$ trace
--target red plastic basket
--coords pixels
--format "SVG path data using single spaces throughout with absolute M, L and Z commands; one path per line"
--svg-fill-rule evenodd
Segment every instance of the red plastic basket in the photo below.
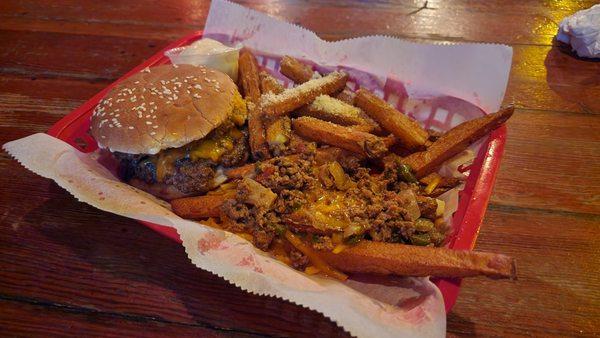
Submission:
M 458 209 L 452 218 L 456 230 L 449 244 L 450 248 L 460 250 L 470 250 L 474 247 L 482 220 L 484 216 L 505 144 L 506 128 L 503 126 L 490 134 L 485 141 L 470 168 L 470 173 L 466 182 L 464 190 L 460 193 Z M 169 49 L 187 45 L 203 36 L 202 31 L 198 31 L 172 43 L 164 49 L 157 53 L 94 96 L 89 100 L 66 116 L 49 129 L 48 134 L 66 142 L 83 152 L 91 152 L 97 149 L 96 141 L 89 135 L 90 117 L 95 107 L 111 88 L 124 79 L 148 67 L 170 63 L 169 59 L 164 56 L 164 52 Z M 444 298 L 447 313 L 457 300 L 460 284 L 460 279 L 438 279 L 434 281 L 440 289 Z M 178 242 L 182 242 L 173 228 L 147 222 L 140 222 L 161 234 Z

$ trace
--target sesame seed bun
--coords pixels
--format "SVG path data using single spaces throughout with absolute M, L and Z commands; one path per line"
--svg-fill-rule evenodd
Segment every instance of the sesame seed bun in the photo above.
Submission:
M 126 79 L 113 88 L 96 107 L 91 119 L 91 134 L 96 140 L 100 148 L 105 148 L 111 151 L 133 154 L 155 154 L 165 149 L 180 147 L 205 136 L 224 122 L 232 111 L 234 106 L 233 99 L 235 95 L 239 95 L 236 85 L 226 74 L 200 66 L 184 65 L 162 65 L 144 70 Z

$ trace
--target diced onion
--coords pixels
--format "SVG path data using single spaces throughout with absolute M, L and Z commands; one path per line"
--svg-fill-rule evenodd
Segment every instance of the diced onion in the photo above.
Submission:
M 437 205 L 436 212 L 436 216 L 440 217 L 441 215 L 442 217 L 445 211 L 445 203 L 443 200 L 437 199 L 436 200 Z
M 314 266 L 310 265 L 311 266 L 307 266 L 304 271 L 306 274 L 313 275 L 317 274 L 321 272 L 321 270 Z
M 437 175 L 436 175 L 426 187 L 425 189 L 425 193 L 429 195 L 430 194 L 432 193 L 439 184 L 441 181 L 441 176 Z
M 339 244 L 331 251 L 335 254 L 338 254 L 346 249 L 348 247 L 344 244 Z
M 353 224 L 348 226 L 344 229 L 343 236 L 345 238 L 347 238 L 358 233 L 362 232 L 363 228 L 361 226 Z

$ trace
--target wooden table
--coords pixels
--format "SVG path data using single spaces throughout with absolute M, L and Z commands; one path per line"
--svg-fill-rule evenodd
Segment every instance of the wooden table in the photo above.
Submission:
M 387 34 L 420 41 L 489 42 L 514 46 L 513 64 L 505 102 L 514 102 L 518 108 L 508 127 L 508 140 L 502 165 L 476 249 L 506 253 L 518 259 L 519 281 L 493 281 L 480 278 L 465 280 L 457 304 L 448 316 L 448 332 L 453 335 L 593 336 L 600 332 L 600 62 L 579 60 L 551 45 L 559 20 L 597 1 L 453 1 L 405 1 L 400 4 L 325 1 L 321 4 L 290 1 L 247 2 L 242 4 L 312 29 L 328 40 L 371 34 Z M 319 314 L 284 301 L 250 295 L 189 264 L 182 247 L 131 220 L 102 212 L 75 200 L 55 183 L 30 173 L 3 152 L 0 157 L 0 329 L 2 335 L 104 335 L 295 336 L 307 335 L 348 336 L 340 328 Z M 203 27 L 209 4 L 204 1 L 91 1 L 1 1 L 0 7 L 0 143 L 44 131 L 101 89 L 176 38 Z

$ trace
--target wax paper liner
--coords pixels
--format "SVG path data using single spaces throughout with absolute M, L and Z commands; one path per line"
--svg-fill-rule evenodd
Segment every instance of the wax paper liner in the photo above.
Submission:
M 271 258 L 243 239 L 229 233 L 180 218 L 172 213 L 166 203 L 119 181 L 110 171 L 98 163 L 98 153 L 83 154 L 65 143 L 44 134 L 37 134 L 3 145 L 6 150 L 28 169 L 55 181 L 80 200 L 103 210 L 131 218 L 174 227 L 182 239 L 186 252 L 193 264 L 218 275 L 246 291 L 281 298 L 320 312 L 354 335 L 359 337 L 444 336 L 446 323 L 443 300 L 438 289 L 427 278 L 392 278 L 356 277 L 344 283 L 329 279 L 304 275 Z M 225 42 L 242 42 L 256 52 L 262 65 L 283 79 L 276 71 L 281 54 L 290 54 L 316 63 L 323 72 L 339 67 L 349 72 L 352 86 L 364 86 L 373 90 L 392 104 L 433 129 L 446 130 L 460 122 L 498 109 L 506 86 L 512 51 L 509 47 L 494 45 L 437 45 L 417 44 L 386 37 L 367 37 L 331 43 L 321 40 L 312 32 L 225 1 L 213 1 L 204 34 Z M 462 176 L 457 167 L 472 159 L 480 142 L 442 167 L 444 174 Z M 444 218 L 449 221 L 457 207 L 458 193 L 458 188 L 442 196 L 447 205 Z

